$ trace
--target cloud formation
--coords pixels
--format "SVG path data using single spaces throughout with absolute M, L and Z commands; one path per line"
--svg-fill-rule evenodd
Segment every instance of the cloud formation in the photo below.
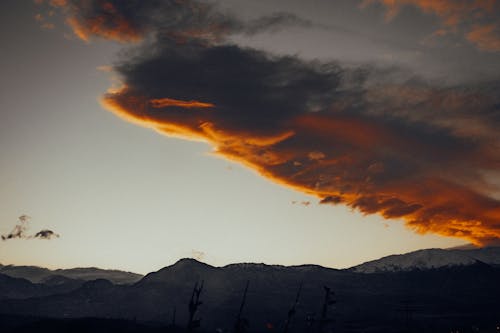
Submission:
M 123 87 L 109 91 L 103 98 L 104 106 L 121 118 L 167 135 L 208 142 L 214 147 L 215 153 L 254 169 L 271 180 L 317 197 L 324 204 L 343 204 L 365 213 L 404 220 L 406 225 L 417 232 L 459 237 L 482 245 L 496 243 L 500 238 L 500 190 L 490 177 L 500 177 L 500 109 L 499 82 L 450 87 L 431 84 L 397 69 L 383 69 L 372 66 L 354 68 L 331 62 L 306 61 L 294 56 L 278 56 L 224 42 L 224 35 L 252 30 L 232 17 L 218 12 L 215 7 L 192 1 L 162 1 L 158 16 L 150 8 L 152 2 L 82 1 L 66 4 L 85 34 L 125 41 L 135 41 L 134 36 L 144 36 L 147 30 L 155 37 L 140 45 L 131 56 L 125 58 L 114 68 L 122 77 Z M 262 28 L 270 29 L 277 23 L 269 23 Z M 106 15 L 95 14 L 107 10 Z M 453 23 L 453 15 L 446 19 Z
M 51 8 L 60 8 L 66 17 L 66 22 L 80 39 L 87 41 L 93 36 L 124 42 L 138 42 L 153 34 L 173 38 L 180 42 L 188 41 L 194 39 L 202 39 L 206 41 L 215 42 L 222 40 L 229 34 L 236 33 L 250 35 L 261 33 L 267 31 L 275 31 L 287 26 L 311 26 L 310 22 L 289 13 L 276 13 L 249 21 L 241 20 L 231 13 L 219 11 L 213 3 L 194 0 L 129 0 L 125 2 L 120 0 L 52 0 L 45 3 Z M 45 1 L 39 0 L 37 4 L 42 5 Z
M 387 7 L 386 20 L 390 21 L 398 14 L 403 7 L 410 6 L 420 9 L 424 13 L 437 16 L 442 21 L 442 28 L 435 32 L 432 36 L 443 36 L 448 34 L 461 33 L 468 41 L 472 43 L 480 50 L 492 52 L 500 52 L 500 3 L 496 0 L 365 0 L 361 3 L 363 8 L 373 3 L 379 3 Z
M 36 238 L 49 240 L 53 238 L 57 238 L 61 236 L 51 230 L 45 229 L 40 231 L 33 235 L 28 235 L 27 232 L 29 228 L 29 222 L 31 218 L 26 215 L 21 215 L 18 219 L 18 223 L 13 229 L 10 233 L 0 236 L 3 241 L 19 238 L 17 239 L 31 239 Z
M 206 141 L 214 146 L 216 153 L 249 166 L 272 180 L 319 197 L 323 203 L 345 204 L 368 214 L 377 213 L 387 218 L 403 218 L 413 230 L 463 238 L 478 243 L 487 244 L 500 238 L 500 202 L 492 196 L 499 190 L 484 178 L 480 172 L 499 172 L 500 143 L 498 129 L 500 124 L 499 99 L 495 91 L 478 86 L 445 88 L 429 86 L 421 82 L 408 80 L 394 83 L 395 73 L 385 73 L 375 68 L 350 70 L 333 63 L 306 62 L 294 57 L 276 57 L 257 50 L 240 48 L 234 45 L 207 46 L 195 43 L 178 45 L 163 40 L 154 55 L 146 54 L 116 67 L 123 78 L 125 87 L 104 95 L 103 104 L 120 117 L 164 134 Z M 150 102 L 163 98 L 209 103 L 215 106 L 208 112 L 205 108 L 168 104 L 160 108 Z

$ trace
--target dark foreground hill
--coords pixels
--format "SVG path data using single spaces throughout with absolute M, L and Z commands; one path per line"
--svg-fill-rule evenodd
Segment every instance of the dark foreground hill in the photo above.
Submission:
M 51 325 L 63 322 L 71 326 L 76 319 L 85 321 L 94 318 L 122 320 L 137 324 L 152 323 L 156 325 L 144 327 L 143 332 L 170 325 L 174 317 L 177 324 L 184 327 L 187 322 L 188 304 L 196 282 L 204 281 L 204 287 L 200 295 L 203 302 L 195 318 L 201 318 L 201 328 L 208 332 L 227 332 L 233 328 L 245 285 L 249 281 L 248 292 L 242 315 L 250 323 L 248 332 L 282 332 L 291 305 L 295 300 L 298 288 L 302 282 L 301 295 L 288 332 L 318 332 L 325 295 L 324 285 L 335 291 L 336 303 L 328 307 L 326 318 L 334 320 L 323 325 L 326 333 L 330 328 L 335 332 L 400 332 L 405 329 L 414 332 L 448 332 L 452 329 L 466 332 L 494 332 L 500 320 L 500 268 L 476 261 L 470 265 L 450 266 L 437 269 L 374 273 L 368 274 L 309 265 L 289 267 L 258 264 L 238 264 L 221 267 L 213 267 L 188 258 L 154 273 L 150 273 L 134 285 L 116 285 L 106 280 L 91 281 L 70 292 L 24 299 L 8 299 L 0 303 L 0 314 L 29 316 L 57 319 Z M 56 327 L 51 332 L 59 332 Z
M 18 333 L 32 332 L 41 333 L 94 333 L 96 332 L 103 333 L 174 333 L 180 331 L 173 327 L 166 326 L 153 323 L 140 323 L 136 321 L 117 319 L 89 318 L 71 319 L 60 319 L 40 318 L 25 316 L 18 316 L 0 315 L 0 328 L 1 332 Z

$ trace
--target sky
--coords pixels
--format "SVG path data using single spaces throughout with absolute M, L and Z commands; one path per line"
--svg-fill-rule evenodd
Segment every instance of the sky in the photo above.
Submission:
M 0 263 L 61 268 L 93 266 L 148 273 L 188 256 L 218 266 L 242 261 L 287 265 L 314 264 L 341 269 L 392 254 L 433 247 L 446 248 L 471 243 L 481 246 L 499 245 L 500 229 L 500 3 L 493 0 L 428 1 L 424 0 L 251 0 L 153 0 L 149 1 L 85 0 L 7 0 L 1 2 L 0 109 Z

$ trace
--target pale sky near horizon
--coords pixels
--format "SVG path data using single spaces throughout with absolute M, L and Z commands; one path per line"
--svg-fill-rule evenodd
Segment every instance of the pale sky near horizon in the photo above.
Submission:
M 467 244 L 466 240 L 434 234 L 417 234 L 397 219 L 387 219 L 375 214 L 367 215 L 342 205 L 319 205 L 319 199 L 273 182 L 242 165 L 211 154 L 213 148 L 207 143 L 172 138 L 122 120 L 103 108 L 99 99 L 114 82 L 114 74 L 98 68 L 112 65 L 124 48 L 120 43 L 97 39 L 87 43 L 75 37 L 59 17 L 55 29 L 43 29 L 34 18 L 38 8 L 29 1 L 4 1 L 0 6 L 1 23 L 0 88 L 0 234 L 9 233 L 22 213 L 31 216 L 31 232 L 49 228 L 62 236 L 54 239 L 13 239 L 0 242 L 0 263 L 61 268 L 94 266 L 146 273 L 167 266 L 184 257 L 196 257 L 209 264 L 218 266 L 239 262 L 259 262 L 285 265 L 316 264 L 336 268 L 345 268 L 387 255 L 434 247 L 444 248 Z M 274 34 L 232 37 L 237 43 L 282 54 L 293 53 L 309 59 L 334 59 L 348 63 L 368 63 L 372 57 L 386 66 L 396 63 L 433 80 L 455 82 L 476 81 L 486 72 L 495 79 L 500 72 L 498 53 L 483 53 L 467 43 L 459 47 L 462 56 L 449 61 L 453 51 L 423 48 L 418 39 L 432 32 L 434 26 L 422 31 L 415 28 L 424 21 L 438 26 L 437 20 L 420 13 L 411 16 L 413 21 L 401 21 L 411 13 L 404 12 L 391 23 L 384 20 L 384 9 L 377 6 L 361 9 L 342 0 L 330 16 L 334 27 L 303 30 L 296 27 Z M 287 7 L 283 1 L 275 1 L 276 8 L 299 14 L 302 10 L 306 19 L 316 18 L 318 25 L 327 24 L 326 3 L 317 1 L 306 10 L 297 0 Z M 270 9 L 261 1 L 255 1 L 244 13 L 257 16 Z M 478 66 L 468 66 L 463 74 L 454 72 L 470 59 L 478 62 Z M 243 1 L 234 1 L 232 7 L 244 6 Z M 218 1 L 227 6 L 229 1 Z M 393 29 L 399 23 L 402 29 Z

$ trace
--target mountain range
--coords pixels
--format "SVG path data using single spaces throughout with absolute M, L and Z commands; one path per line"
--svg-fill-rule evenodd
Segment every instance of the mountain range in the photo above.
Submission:
M 65 320 L 80 320 L 84 318 L 97 318 L 169 325 L 175 319 L 177 325 L 184 326 L 188 319 L 188 303 L 192 296 L 194 286 L 203 282 L 202 303 L 196 316 L 206 331 L 228 331 L 232 328 L 243 298 L 245 286 L 249 284 L 242 315 L 250 322 L 249 332 L 268 332 L 273 329 L 282 330 L 291 306 L 296 298 L 300 287 L 299 301 L 295 309 L 290 332 L 306 332 L 319 323 L 324 309 L 325 286 L 336 293 L 332 296 L 336 303 L 326 307 L 329 323 L 336 332 L 398 332 L 412 326 L 416 332 L 448 331 L 452 328 L 479 327 L 486 333 L 500 322 L 500 286 L 499 247 L 467 250 L 423 250 L 397 256 L 391 256 L 343 270 L 338 270 L 314 265 L 286 266 L 245 263 L 215 267 L 190 259 L 183 259 L 156 272 L 150 273 L 133 284 L 119 284 L 103 278 L 86 281 L 65 277 L 41 278 L 37 284 L 18 277 L 9 277 L 0 272 L 0 313 L 4 316 L 27 316 Z
M 465 249 L 430 249 L 420 250 L 404 254 L 387 256 L 377 260 L 366 262 L 360 265 L 355 266 L 349 269 L 354 272 L 363 273 L 388 272 L 406 271 L 431 269 L 455 266 L 465 266 L 480 263 L 496 266 L 500 265 L 500 247 L 485 247 L 487 248 Z
M 45 268 L 34 266 L 26 266 L 4 265 L 0 265 L 0 274 L 26 279 L 34 283 L 52 283 L 63 280 L 64 278 L 76 280 L 87 281 L 98 279 L 106 279 L 116 284 L 131 284 L 140 280 L 143 276 L 139 274 L 117 270 L 106 270 L 93 267 L 87 268 L 82 268 L 62 269 L 52 270 Z

